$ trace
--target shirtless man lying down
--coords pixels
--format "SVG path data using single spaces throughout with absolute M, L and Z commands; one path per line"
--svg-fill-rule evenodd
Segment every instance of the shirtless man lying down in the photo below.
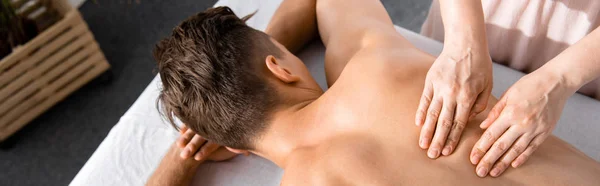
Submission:
M 600 164 L 563 141 L 553 136 L 540 146 L 527 163 L 517 169 L 508 169 L 502 176 L 481 178 L 474 174 L 475 167 L 469 161 L 470 150 L 483 133 L 477 124 L 467 124 L 460 142 L 452 155 L 434 160 L 428 158 L 418 144 L 419 128 L 414 125 L 415 115 L 427 71 L 435 58 L 413 46 L 396 31 L 382 4 L 376 0 L 285 0 L 276 12 L 265 33 L 250 28 L 227 7 L 214 8 L 190 17 L 173 30 L 172 36 L 158 43 L 155 54 L 164 87 L 159 99 L 166 116 L 176 116 L 192 130 L 212 142 L 224 146 L 232 152 L 241 153 L 251 152 L 272 161 L 285 171 L 281 185 L 596 185 L 600 183 Z M 148 182 L 149 185 L 188 185 L 199 162 L 191 159 L 183 160 L 178 155 L 180 148 L 173 146 Z M 326 47 L 325 68 L 329 89 L 324 93 L 309 73 L 302 61 L 292 54 L 318 34 Z M 468 122 L 481 123 L 488 110 Z M 217 150 L 217 159 L 226 159 L 226 152 Z M 496 98 L 490 98 L 490 106 L 496 102 Z

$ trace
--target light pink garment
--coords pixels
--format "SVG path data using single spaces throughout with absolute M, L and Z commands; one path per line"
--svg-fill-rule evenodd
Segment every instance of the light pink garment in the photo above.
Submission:
M 532 72 L 598 27 L 600 23 L 600 0 L 482 0 L 485 19 L 487 36 L 491 57 L 496 62 L 526 73 Z M 434 0 L 430 9 L 428 17 L 422 27 L 421 34 L 439 41 L 444 41 L 444 30 L 438 0 Z M 600 78 L 581 88 L 580 92 L 600 100 Z

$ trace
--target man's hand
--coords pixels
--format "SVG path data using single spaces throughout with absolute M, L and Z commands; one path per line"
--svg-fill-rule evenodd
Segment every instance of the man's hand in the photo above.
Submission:
M 229 151 L 226 148 L 214 143 L 208 141 L 185 126 L 183 126 L 180 130 L 181 135 L 177 141 L 178 147 L 182 148 L 180 156 L 181 158 L 185 159 L 189 158 L 193 156 L 195 160 L 199 161 L 206 160 L 221 161 L 230 159 L 236 156 L 236 154 Z
M 163 158 L 163 159 L 158 167 L 146 183 L 147 186 L 154 185 L 189 185 L 198 166 L 206 160 L 219 161 L 227 160 L 233 158 L 236 154 L 229 151 L 224 147 L 221 147 L 213 143 L 208 142 L 203 138 L 196 134 L 185 126 L 181 128 L 181 137 L 170 148 Z M 189 159 L 194 154 L 195 160 Z
M 164 156 L 157 168 L 147 181 L 145 185 L 150 186 L 178 185 L 190 185 L 190 184 L 197 169 L 201 164 L 204 160 L 198 161 L 191 159 L 182 159 L 180 156 L 182 149 L 178 147 L 176 143 L 173 143 Z
M 461 136 L 462 132 L 470 118 L 485 110 L 492 88 L 492 63 L 487 50 L 481 51 L 476 51 L 469 48 L 464 49 L 466 50 L 458 51 L 446 48 L 436 60 L 428 72 L 426 77 L 424 89 L 416 115 L 416 126 L 422 126 L 419 141 L 419 146 L 424 149 L 430 148 L 427 153 L 429 158 L 438 158 L 440 154 L 447 155 L 451 154 L 456 147 Z
M 471 152 L 470 159 L 473 164 L 477 164 L 476 172 L 478 176 L 484 177 L 489 173 L 491 176 L 496 177 L 503 173 L 510 165 L 515 168 L 523 164 L 551 133 L 555 127 L 564 107 L 567 98 L 575 92 L 567 89 L 562 85 L 560 78 L 539 72 L 534 72 L 525 76 L 508 89 L 491 111 L 486 119 L 480 125 L 481 128 L 488 128 L 477 143 L 476 143 Z

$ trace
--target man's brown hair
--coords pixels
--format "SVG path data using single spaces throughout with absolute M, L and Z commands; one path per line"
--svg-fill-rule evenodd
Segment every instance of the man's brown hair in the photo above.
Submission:
M 253 142 L 267 126 L 269 115 L 277 103 L 277 96 L 274 89 L 266 80 L 264 62 L 268 55 L 280 56 L 282 51 L 271 41 L 269 36 L 262 32 L 249 27 L 245 23 L 252 15 L 239 19 L 229 7 L 218 7 L 209 9 L 188 18 L 173 29 L 171 36 L 164 39 L 156 45 L 154 53 L 163 87 L 158 99 L 158 105 L 162 107 L 162 112 L 175 127 L 173 116 L 177 117 L 191 129 L 205 138 L 219 144 L 240 149 L 253 149 Z

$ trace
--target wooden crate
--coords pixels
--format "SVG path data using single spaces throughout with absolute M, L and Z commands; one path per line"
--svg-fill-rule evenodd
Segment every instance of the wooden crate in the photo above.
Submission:
M 82 86 L 108 69 L 109 65 L 88 27 L 77 9 L 72 8 L 65 0 L 54 0 L 54 6 L 64 18 L 23 46 L 15 49 L 11 54 L 0 61 L 0 141 L 4 140 L 51 107 Z

